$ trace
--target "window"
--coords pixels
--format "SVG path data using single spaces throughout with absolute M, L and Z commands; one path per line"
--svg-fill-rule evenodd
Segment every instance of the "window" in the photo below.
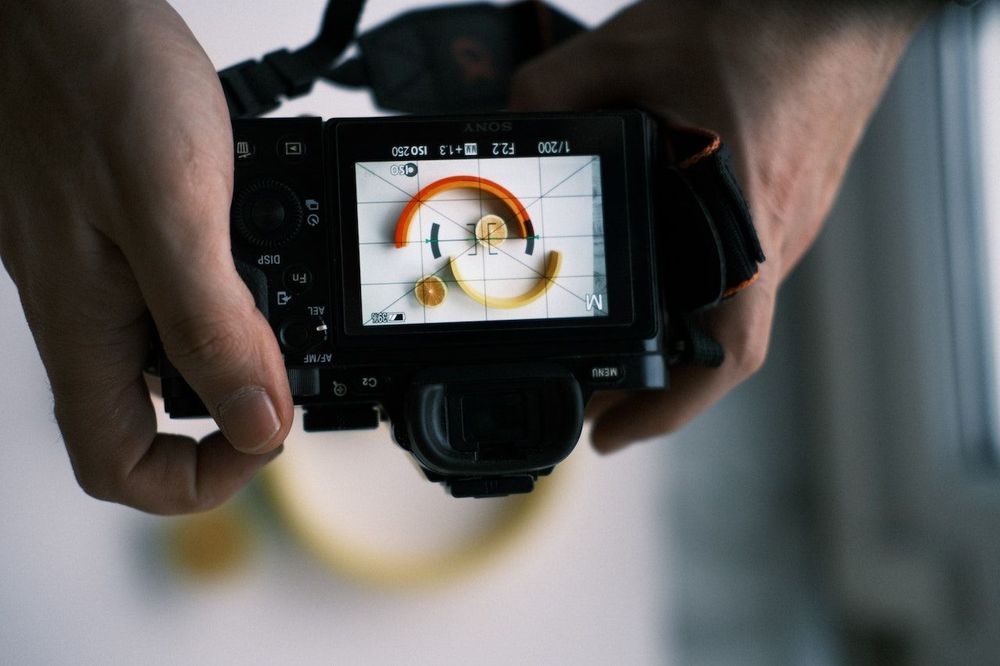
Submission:
M 976 9 L 977 56 L 974 63 L 977 70 L 975 85 L 978 92 L 973 101 L 978 108 L 977 130 L 980 136 L 980 169 L 976 175 L 981 187 L 981 228 L 985 251 L 983 255 L 988 297 L 986 307 L 990 344 L 986 347 L 992 370 L 989 404 L 993 460 L 1000 459 L 1000 373 L 995 371 L 1000 365 L 1000 2 L 989 2 Z

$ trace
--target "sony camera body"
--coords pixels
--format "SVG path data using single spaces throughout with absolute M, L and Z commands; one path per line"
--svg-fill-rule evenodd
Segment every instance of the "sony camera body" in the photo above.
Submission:
M 235 189 L 231 215 L 232 249 L 236 266 L 281 344 L 295 403 L 303 406 L 305 430 L 320 431 L 374 427 L 387 417 L 396 441 L 412 453 L 431 480 L 445 482 L 455 496 L 491 496 L 525 491 L 569 454 L 580 437 L 586 402 L 595 391 L 613 389 L 664 389 L 668 383 L 667 308 L 658 282 L 656 218 L 650 184 L 656 159 L 655 123 L 639 111 L 589 113 L 347 119 L 255 119 L 234 121 Z M 163 356 L 161 363 L 166 410 L 173 418 L 208 415 L 197 396 Z

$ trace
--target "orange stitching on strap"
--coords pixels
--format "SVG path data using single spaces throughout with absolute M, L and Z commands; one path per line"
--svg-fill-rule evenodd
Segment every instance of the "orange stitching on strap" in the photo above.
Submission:
M 691 166 L 701 160 L 713 154 L 719 150 L 721 145 L 721 140 L 718 134 L 711 133 L 712 138 L 712 142 L 706 147 L 698 153 L 686 159 L 678 166 L 683 169 Z
M 723 294 L 723 299 L 731 297 L 755 283 L 760 278 L 760 272 L 758 271 L 749 279 L 737 285 L 726 290 Z

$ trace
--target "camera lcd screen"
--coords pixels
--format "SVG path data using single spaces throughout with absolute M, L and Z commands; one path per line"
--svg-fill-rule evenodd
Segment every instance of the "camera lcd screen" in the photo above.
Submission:
M 356 190 L 362 325 L 368 327 L 472 322 L 607 317 L 612 310 L 608 295 L 600 155 L 559 154 L 524 157 L 503 155 L 515 146 L 496 143 L 400 147 L 394 160 L 355 162 L 354 171 Z M 568 152 L 555 141 L 552 146 L 538 145 L 537 152 Z M 424 159 L 433 150 L 437 159 Z

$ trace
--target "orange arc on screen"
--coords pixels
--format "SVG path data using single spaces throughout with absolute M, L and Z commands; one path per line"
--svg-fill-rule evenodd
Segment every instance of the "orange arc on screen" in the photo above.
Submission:
M 527 238 L 534 235 L 533 225 L 525 208 L 511 192 L 494 181 L 474 176 L 453 176 L 438 180 L 421 189 L 405 206 L 397 222 L 395 233 L 395 244 L 398 249 L 406 246 L 408 229 L 420 204 L 426 202 L 442 192 L 455 189 L 473 189 L 487 192 L 499 199 L 510 209 L 516 219 L 520 238 Z

